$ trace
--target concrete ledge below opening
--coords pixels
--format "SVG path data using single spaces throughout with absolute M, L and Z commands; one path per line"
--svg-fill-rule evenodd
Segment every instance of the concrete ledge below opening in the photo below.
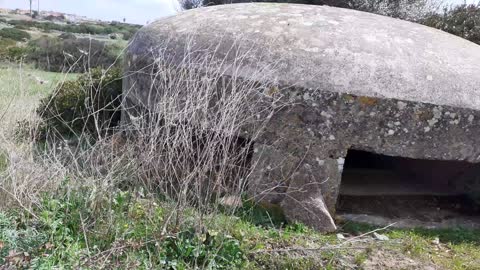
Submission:
M 443 161 L 414 159 L 381 155 L 364 151 L 350 150 L 346 159 L 340 189 L 340 194 L 336 205 L 337 215 L 346 219 L 378 225 L 387 225 L 395 222 L 398 227 L 431 227 L 436 228 L 457 227 L 480 228 L 480 165 L 458 161 Z

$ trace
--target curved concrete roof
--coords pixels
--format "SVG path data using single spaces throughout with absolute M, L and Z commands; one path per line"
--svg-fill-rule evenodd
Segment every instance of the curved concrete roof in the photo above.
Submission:
M 196 43 L 239 38 L 254 42 L 256 46 L 267 46 L 273 62 L 279 59 L 282 63 L 273 76 L 285 83 L 307 88 L 366 96 L 392 98 L 475 109 L 480 110 L 480 46 L 463 39 L 435 29 L 396 19 L 352 10 L 321 6 L 265 3 L 247 3 L 201 8 L 184 12 L 174 16 L 159 20 L 142 29 L 134 42 L 130 53 L 136 54 L 140 48 L 137 44 L 145 44 L 164 39 L 168 36 L 178 36 L 174 46 L 184 46 L 187 41 L 185 34 L 192 34 Z

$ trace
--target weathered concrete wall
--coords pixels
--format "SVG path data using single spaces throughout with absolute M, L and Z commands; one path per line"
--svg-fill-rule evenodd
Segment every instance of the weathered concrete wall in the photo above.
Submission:
M 302 88 L 406 100 L 419 101 L 441 105 L 450 105 L 480 109 L 480 97 L 476 92 L 480 84 L 480 79 L 477 72 L 480 59 L 478 45 L 436 29 L 400 20 L 358 11 L 321 6 L 279 4 L 267 3 L 256 3 L 219 6 L 191 10 L 153 23 L 141 30 L 134 44 L 129 50 L 129 54 L 144 55 L 146 48 L 170 40 L 171 47 L 182 50 L 188 40 L 192 48 L 211 48 L 219 43 L 224 43 L 216 52 L 218 58 L 223 58 L 231 48 L 233 43 L 243 43 L 246 47 L 257 48 L 268 47 L 268 51 L 262 51 L 265 57 L 250 59 L 253 66 L 259 60 L 270 63 L 276 63 L 281 59 L 274 76 L 286 85 L 294 85 Z
M 479 46 L 454 36 L 424 26 L 376 15 L 336 8 L 301 5 L 275 4 L 239 4 L 193 10 L 158 21 L 140 30 L 126 54 L 127 72 L 133 72 L 124 81 L 124 89 L 129 90 L 127 97 L 130 103 L 150 108 L 155 105 L 155 93 L 151 92 L 152 77 L 146 72 L 135 72 L 150 66 L 161 44 L 166 45 L 162 54 L 180 62 L 187 49 L 193 56 L 209 53 L 219 61 L 229 76 L 229 64 L 235 61 L 235 52 L 242 48 L 253 50 L 253 54 L 243 60 L 243 67 L 238 71 L 244 78 L 255 79 L 254 66 L 270 66 L 267 80 L 279 85 L 276 91 L 265 90 L 265 95 L 278 94 L 291 105 L 276 112 L 263 133 L 255 143 L 254 160 L 257 165 L 252 173 L 250 193 L 261 200 L 281 205 L 289 219 L 301 221 L 323 231 L 335 230 L 333 216 L 340 183 L 344 159 L 348 149 L 358 149 L 386 155 L 426 159 L 480 161 L 480 50 Z
M 264 190 L 274 189 L 274 192 L 265 198 L 276 203 L 283 203 L 285 209 L 303 209 L 299 204 L 304 204 L 302 198 L 311 196 L 317 199 L 320 192 L 328 210 L 333 214 L 339 188 L 342 165 L 348 149 L 357 149 L 387 155 L 422 159 L 463 160 L 476 163 L 480 161 L 480 136 L 475 135 L 480 132 L 480 111 L 391 99 L 380 99 L 362 96 L 358 97 L 347 94 L 329 93 L 310 93 L 305 101 L 305 91 L 298 92 L 292 91 L 299 94 L 295 96 L 299 104 L 277 114 L 270 123 L 263 137 L 257 141 L 257 151 L 261 166 L 254 178 L 257 182 L 254 186 L 258 188 L 255 194 L 259 194 Z M 296 191 L 293 187 L 304 186 L 304 190 Z M 278 164 L 292 164 L 276 169 Z M 291 140 L 278 140 L 278 138 L 291 138 Z

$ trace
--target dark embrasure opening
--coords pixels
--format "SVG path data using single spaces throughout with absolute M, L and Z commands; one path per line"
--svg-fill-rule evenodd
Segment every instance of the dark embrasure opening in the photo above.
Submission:
M 465 219 L 480 224 L 480 165 L 461 161 L 427 160 L 388 156 L 357 150 L 349 150 L 345 162 L 336 210 L 338 215 L 383 217 L 387 220 L 405 219 L 423 222 L 444 222 L 450 219 L 461 220 Z

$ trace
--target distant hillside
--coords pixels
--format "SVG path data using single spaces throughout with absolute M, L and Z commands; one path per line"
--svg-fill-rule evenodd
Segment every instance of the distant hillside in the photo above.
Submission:
M 31 64 L 35 67 L 47 71 L 61 72 L 66 71 L 81 73 L 90 68 L 100 67 L 104 68 L 121 62 L 122 51 L 127 46 L 127 42 L 142 25 L 130 24 L 116 21 L 108 22 L 97 20 L 91 20 L 85 17 L 50 11 L 35 12 L 32 19 L 29 10 L 16 10 L 0 9 L 0 63 L 6 63 L 19 62 Z
M 100 20 L 87 18 L 86 16 L 82 16 L 74 14 L 65 13 L 53 11 L 40 11 L 32 10 L 33 15 L 33 19 L 38 20 L 53 21 L 57 22 L 70 23 L 121 23 L 119 22 L 102 21 Z M 30 10 L 0 8 L 0 16 L 15 17 L 19 19 L 31 20 L 32 19 L 30 15 Z M 127 25 L 133 25 L 132 23 Z

